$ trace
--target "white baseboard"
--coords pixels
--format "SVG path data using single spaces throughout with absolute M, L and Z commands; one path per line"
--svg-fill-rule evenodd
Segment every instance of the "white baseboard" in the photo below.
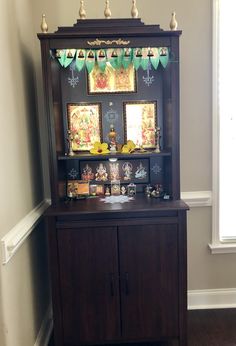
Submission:
M 224 289 L 204 290 L 198 290 L 188 291 L 188 309 L 190 310 L 201 309 L 213 309 L 232 308 L 236 308 L 236 288 L 232 288 L 228 289 Z
M 35 228 L 44 212 L 50 204 L 50 200 L 44 200 L 38 205 L 27 215 L 19 222 L 1 239 L 2 255 L 2 263 L 5 264 L 13 257 L 16 252 L 31 233 Z
M 48 345 L 53 328 L 52 309 L 51 304 L 47 311 L 42 323 L 36 340 L 34 346 L 48 346 Z

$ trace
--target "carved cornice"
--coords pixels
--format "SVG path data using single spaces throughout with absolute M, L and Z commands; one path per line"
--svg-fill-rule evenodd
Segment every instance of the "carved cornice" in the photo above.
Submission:
M 116 40 L 101 40 L 97 38 L 95 39 L 97 40 L 91 41 L 87 41 L 87 44 L 91 46 L 101 46 L 103 44 L 107 45 L 111 45 L 115 44 L 119 46 L 125 46 L 130 44 L 130 41 L 127 41 L 123 40 L 120 38 Z

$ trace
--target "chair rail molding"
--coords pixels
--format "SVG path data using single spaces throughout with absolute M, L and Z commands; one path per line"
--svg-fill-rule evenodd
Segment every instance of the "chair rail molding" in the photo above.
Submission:
M 189 206 L 190 207 L 211 207 L 212 205 L 212 191 L 191 191 L 189 192 L 181 192 L 181 199 L 183 199 Z
M 50 200 L 45 199 L 40 203 L 28 214 L 19 222 L 1 239 L 2 255 L 2 264 L 7 264 L 11 258 L 12 258 L 23 243 L 35 228 L 43 214 L 50 204 Z

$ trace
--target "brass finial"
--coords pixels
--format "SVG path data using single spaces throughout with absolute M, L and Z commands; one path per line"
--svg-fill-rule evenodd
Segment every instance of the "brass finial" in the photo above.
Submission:
M 106 4 L 105 8 L 104 13 L 106 19 L 110 19 L 111 17 L 111 11 L 109 7 L 109 0 L 106 0 L 105 4 L 106 2 Z
M 170 23 L 170 29 L 173 31 L 177 30 L 178 24 L 176 18 L 176 13 L 174 12 L 173 11 Z
M 80 2 L 80 8 L 79 13 L 80 19 L 84 20 L 85 18 L 86 20 L 86 12 L 84 6 L 84 1 L 82 0 Z
M 132 0 L 132 4 L 131 13 L 132 18 L 138 18 L 138 10 L 136 4 L 136 0 Z
M 48 31 L 48 26 L 46 22 L 46 16 L 44 13 L 42 16 L 41 29 L 42 33 L 47 33 Z

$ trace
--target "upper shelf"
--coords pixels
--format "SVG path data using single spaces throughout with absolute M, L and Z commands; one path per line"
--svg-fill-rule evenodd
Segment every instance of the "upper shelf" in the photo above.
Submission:
M 89 153 L 83 153 L 75 154 L 74 156 L 64 155 L 58 155 L 58 160 L 98 160 L 104 159 L 104 160 L 113 158 L 122 159 L 126 158 L 129 159 L 138 159 L 143 158 L 158 157 L 171 156 L 171 152 L 169 151 L 163 151 L 159 153 L 153 152 L 154 151 L 150 152 L 146 151 L 148 152 L 135 152 L 130 154 L 114 153 L 107 154 L 103 155 L 93 155 Z

